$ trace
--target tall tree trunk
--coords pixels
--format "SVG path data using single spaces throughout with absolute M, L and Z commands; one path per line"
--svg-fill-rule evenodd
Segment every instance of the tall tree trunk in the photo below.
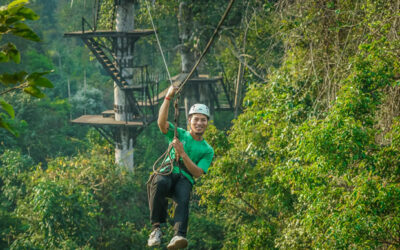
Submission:
M 195 63 L 195 59 L 191 44 L 191 35 L 193 31 L 193 17 L 191 9 L 189 5 L 189 1 L 184 0 L 180 2 L 179 7 L 178 23 L 179 31 L 179 36 L 181 44 L 180 50 L 181 60 L 181 73 L 189 73 Z M 186 118 L 187 118 L 190 107 L 195 103 L 198 98 L 198 85 L 194 86 L 188 82 L 183 90 L 184 102 Z
M 193 14 L 188 1 L 182 0 L 179 6 L 178 24 L 179 28 L 179 35 L 181 42 L 180 52 L 181 56 L 182 69 L 182 73 L 189 73 L 195 63 L 194 55 L 191 44 L 191 35 L 193 31 Z
M 134 151 L 133 147 L 135 136 L 134 128 L 120 127 L 117 133 L 115 152 L 115 159 L 116 163 L 124 166 L 132 171 L 134 166 Z M 133 84 L 132 80 L 133 70 L 133 54 L 134 43 L 125 37 L 118 38 L 115 50 L 116 60 L 122 72 L 122 76 L 126 79 L 129 85 Z M 121 0 L 116 10 L 116 31 L 123 32 L 132 31 L 134 28 L 134 0 Z M 131 121 L 134 115 L 125 95 L 127 93 L 122 90 L 114 82 L 114 99 L 115 121 Z
M 246 57 L 244 57 L 244 64 L 240 59 L 241 56 L 246 54 L 246 47 L 247 35 L 249 27 L 249 25 L 245 24 L 244 20 L 246 17 L 244 16 L 242 20 L 242 25 L 247 25 L 245 29 L 244 35 L 243 38 L 243 44 L 240 52 L 242 55 L 239 54 L 239 64 L 237 77 L 236 88 L 234 104 L 234 118 L 238 118 L 237 117 L 239 113 L 239 107 L 241 106 L 242 100 L 242 94 L 243 90 L 242 89 L 243 83 L 242 83 L 244 72 L 246 61 Z

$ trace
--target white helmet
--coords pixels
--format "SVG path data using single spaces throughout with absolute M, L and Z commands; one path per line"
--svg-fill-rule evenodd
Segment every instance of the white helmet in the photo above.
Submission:
M 189 115 L 194 114 L 202 114 L 208 117 L 207 118 L 211 117 L 210 116 L 210 112 L 209 109 L 206 105 L 202 104 L 195 104 L 190 108 L 189 113 Z

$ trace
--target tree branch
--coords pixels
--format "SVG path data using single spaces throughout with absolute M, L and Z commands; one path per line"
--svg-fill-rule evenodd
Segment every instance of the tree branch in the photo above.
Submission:
M 2 92 L 0 92 L 0 96 L 15 90 L 20 89 L 27 87 L 28 87 L 28 83 L 25 83 L 21 84 L 12 88 L 6 90 Z
M 263 83 L 267 82 L 267 78 L 266 80 L 265 77 L 260 74 L 242 58 L 245 56 L 241 55 L 231 48 L 231 46 L 227 46 L 230 50 L 233 55 L 244 65 L 256 76 L 261 80 L 263 81 Z

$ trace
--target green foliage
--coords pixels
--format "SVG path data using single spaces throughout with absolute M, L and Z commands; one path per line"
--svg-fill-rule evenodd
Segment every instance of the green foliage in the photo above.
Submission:
M 1 139 L 1 151 L 11 148 L 17 148 L 25 154 L 30 155 L 36 163 L 41 162 L 44 166 L 49 159 L 60 155 L 61 151 L 65 155 L 72 155 L 85 147 L 85 142 L 84 137 L 87 130 L 74 127 L 69 124 L 69 117 L 70 107 L 66 100 L 55 100 L 53 101 L 48 98 L 38 99 L 21 94 L 9 96 L 10 100 L 18 100 L 17 102 L 13 101 L 11 103 L 17 111 L 16 117 L 12 122 L 15 131 L 20 137 L 8 136 L 6 131 L 0 131 Z M 82 137 L 82 139 L 77 138 Z
M 2 100 L 1 99 L 0 104 L 1 106 L 4 111 L 12 118 L 16 117 L 15 116 L 14 110 L 11 105 L 10 105 L 4 101 Z
M 32 170 L 33 162 L 31 158 L 14 151 L 6 150 L 0 157 L 1 168 L 0 169 L 0 174 L 2 197 L 1 201 L 2 203 L 2 207 L 10 210 L 14 209 L 17 201 L 25 196 L 26 192 L 26 182 L 29 175 Z
M 4 120 L 9 117 L 13 119 L 15 117 L 15 113 L 13 107 L 9 104 L 3 100 L 0 100 L 1 109 L 5 111 L 6 114 L 2 113 L 0 113 L 0 120 L 1 118 L 0 127 L 1 127 L 9 131 L 12 131 L 7 122 L 4 122 Z M 8 114 L 8 117 L 7 116 Z
M 1 47 L 0 58 L 0 63 L 7 62 L 11 60 L 15 62 L 15 63 L 19 63 L 20 61 L 20 54 L 15 45 L 11 43 L 7 43 L 9 44 L 6 44 Z
M 33 162 L 31 158 L 20 154 L 19 152 L 7 150 L 0 157 L 0 187 L 1 191 L 0 200 L 0 248 L 6 249 L 15 238 L 15 234 L 24 231 L 24 225 L 14 212 L 18 201 L 24 198 L 27 192 L 27 188 L 26 184 L 28 181 L 33 170 Z
M 350 1 L 327 5 L 328 10 L 321 12 L 322 2 L 313 1 L 305 3 L 295 2 L 284 7 L 288 16 L 283 15 L 282 40 L 289 46 L 281 67 L 270 72 L 268 84 L 252 84 L 244 101 L 246 109 L 235 122 L 228 136 L 228 143 L 218 140 L 217 131 L 212 132 L 210 139 L 218 154 L 215 162 L 199 191 L 202 196 L 202 202 L 215 217 L 223 221 L 227 231 L 222 248 L 256 249 L 261 248 L 302 249 L 306 248 L 333 249 L 398 248 L 399 194 L 399 176 L 397 147 L 398 119 L 392 120 L 398 113 L 391 114 L 386 143 L 379 140 L 383 129 L 380 124 L 381 116 L 386 103 L 394 98 L 387 90 L 396 84 L 399 69 L 396 53 L 400 45 L 391 35 L 393 23 L 389 18 L 392 4 L 382 1 L 355 5 Z M 360 25 L 368 29 L 368 34 L 359 40 L 358 28 L 346 29 L 350 24 L 349 13 L 360 16 Z M 347 37 L 352 41 L 339 50 L 340 39 Z M 291 11 L 299 12 L 300 7 L 302 14 L 291 17 Z M 339 51 L 344 58 L 336 61 Z
M 0 208 L 0 247 L 3 249 L 7 249 L 10 245 L 10 241 L 11 243 L 14 239 L 14 235 L 19 232 L 22 232 L 24 229 L 23 225 L 19 219 L 14 216 L 16 215 L 12 213 L 5 210 L 1 207 Z
M 204 216 L 206 212 L 204 209 L 195 209 L 194 210 L 192 206 L 192 211 L 190 215 L 188 240 L 189 242 L 188 249 L 221 249 L 222 245 L 222 241 L 224 237 L 223 230 L 221 225 L 215 221 L 213 217 L 208 218 Z
M 91 241 L 91 238 L 96 237 L 97 233 L 97 227 L 95 218 L 98 213 L 98 206 L 91 193 L 85 187 L 77 185 L 71 181 L 66 179 L 56 182 L 57 183 L 41 179 L 32 190 L 32 194 L 28 196 L 29 201 L 27 205 L 29 206 L 29 217 L 25 216 L 25 219 L 29 221 L 31 226 L 29 230 L 38 234 L 30 236 L 32 241 L 42 241 L 43 246 L 47 248 L 58 248 L 63 240 L 70 239 L 81 246 L 86 243 Z M 25 211 L 22 207 L 20 211 Z
M 22 156 L 11 152 L 6 152 L 1 158 L 7 172 L 1 172 L 1 176 L 4 183 L 3 189 L 11 190 L 17 188 L 12 185 L 23 188 L 24 192 L 16 192 L 14 199 L 16 203 L 15 212 L 18 216 L 19 221 L 24 224 L 24 230 L 18 229 L 14 226 L 14 231 L 9 232 L 11 241 L 11 248 L 32 248 L 36 249 L 51 248 L 94 248 L 98 249 L 109 248 L 128 248 L 132 246 L 145 247 L 148 231 L 144 226 L 147 221 L 147 216 L 144 189 L 130 173 L 120 167 L 113 164 L 109 148 L 92 134 L 90 140 L 99 145 L 92 144 L 90 151 L 74 158 L 61 157 L 50 161 L 46 170 L 39 168 L 33 169 L 29 167 L 25 170 L 19 170 L 24 166 L 30 165 Z M 18 178 L 11 184 L 7 180 Z M 21 173 L 29 173 L 29 175 L 21 175 Z M 13 176 L 8 173 L 15 172 Z M 12 220 L 8 225 L 13 225 Z M 16 160 L 19 164 L 13 164 Z
M 20 36 L 20 37 L 34 41 L 40 41 L 40 38 L 24 23 L 23 23 L 26 19 L 31 20 L 36 20 L 40 18 L 34 11 L 24 6 L 30 1 L 26 0 L 17 0 L 12 2 L 7 6 L 3 6 L 0 11 L 0 18 L 1 22 L 0 31 L 2 35 L 5 34 L 10 33 L 16 36 Z
M 102 102 L 103 98 L 103 94 L 100 90 L 90 87 L 89 88 L 80 90 L 71 98 L 72 112 L 73 114 L 77 115 L 89 113 L 87 114 L 96 114 L 100 113 L 105 110 L 105 108 Z
M 29 2 L 26 0 L 15 0 L 8 5 L 0 7 L 0 41 L 4 35 L 9 34 L 29 40 L 39 42 L 40 40 L 39 36 L 26 25 L 23 21 L 27 20 L 36 20 L 40 18 L 34 11 L 24 6 Z M 11 73 L 13 74 L 6 73 L 0 74 L 0 81 L 1 85 L 8 87 L 12 86 L 13 88 L 0 92 L 0 95 L 2 95 L 16 89 L 21 89 L 32 96 L 39 98 L 43 98 L 45 96 L 41 91 L 39 87 L 52 88 L 53 84 L 43 76 L 51 72 L 44 72 L 40 73 L 36 72 L 30 74 L 23 72 Z M 10 60 L 16 63 L 20 63 L 21 57 L 20 53 L 14 44 L 9 42 L 0 47 L 0 63 L 4 63 L 10 61 Z M 8 114 L 10 118 L 14 118 L 14 111 L 11 105 L 0 99 L 1 104 L 0 115 L 0 127 L 1 127 L 16 135 L 14 131 L 6 121 L 7 116 L 2 112 L 4 111 Z
M 251 1 L 237 2 L 218 40 L 201 66 L 203 71 L 216 76 L 222 69 L 230 87 L 237 81 L 239 61 L 246 64 L 243 81 L 248 91 L 243 102 L 244 112 L 233 122 L 230 131 L 221 131 L 211 124 L 205 137 L 215 150 L 215 159 L 210 171 L 197 182 L 191 209 L 189 229 L 189 248 L 198 249 L 399 249 L 400 167 L 399 77 L 398 6 L 392 1 Z M 36 3 L 32 7 L 42 18 L 32 23 L 47 43 L 31 45 L 13 39 L 5 41 L 0 54 L 0 60 L 13 65 L 21 61 L 30 65 L 15 65 L 16 73 L 2 70 L 1 82 L 12 88 L 32 76 L 24 71 L 57 71 L 49 76 L 54 84 L 54 91 L 46 98 L 35 100 L 28 96 L 12 93 L 1 100 L 2 117 L 21 137 L 15 138 L 1 131 L 1 169 L 0 248 L 37 249 L 51 248 L 72 249 L 144 249 L 149 231 L 146 196 L 144 184 L 155 160 L 167 148 L 155 123 L 145 129 L 135 146 L 135 174 L 129 173 L 113 164 L 111 150 L 93 129 L 84 140 L 86 130 L 66 124 L 71 110 L 74 117 L 83 111 L 97 113 L 112 103 L 111 87 L 105 87 L 108 79 L 97 64 L 90 63 L 88 54 L 75 40 L 61 41 L 61 32 L 79 30 L 81 15 L 90 16 L 90 8 L 84 8 L 86 1 L 66 2 L 51 0 Z M 179 72 L 180 63 L 176 49 L 179 44 L 176 14 L 180 2 L 156 1 L 152 7 L 152 13 L 164 48 L 170 52 L 167 60 L 172 72 Z M 202 49 L 227 3 L 211 1 L 201 2 L 187 1 L 193 13 L 194 27 L 190 38 L 194 53 Z M 150 28 L 146 5 L 141 0 L 136 21 L 137 28 Z M 109 28 L 113 1 L 103 1 L 101 28 Z M 232 115 L 216 114 L 222 120 L 215 123 L 219 127 L 229 127 Z M 137 52 L 156 44 L 154 38 L 138 43 Z M 37 81 L 35 87 L 50 87 L 48 80 L 39 79 L 44 75 L 32 74 Z M 137 65 L 152 61 L 146 53 L 134 59 Z M 22 7 L 17 14 L 28 20 L 36 18 Z M 29 36 L 26 26 L 17 25 L 22 31 L 15 34 Z M 95 86 L 83 91 L 83 69 L 88 85 Z M 164 229 L 166 243 L 172 235 L 172 228 Z M 71 88 L 71 105 L 67 101 L 67 82 Z M 162 69 L 162 62 L 158 57 L 152 64 Z M 20 1 L 8 8 L 20 8 L 26 1 Z M 41 95 L 33 88 L 29 88 L 32 94 Z M 11 147 L 23 153 L 6 150 Z

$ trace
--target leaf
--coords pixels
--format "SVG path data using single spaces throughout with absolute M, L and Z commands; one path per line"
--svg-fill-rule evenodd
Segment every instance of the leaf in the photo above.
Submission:
M 49 88 L 53 88 L 54 87 L 52 83 L 47 78 L 41 77 L 54 71 L 52 69 L 51 71 L 39 72 L 35 72 L 30 74 L 27 78 L 28 81 L 30 86 L 37 86 Z
M 13 60 L 16 63 L 20 63 L 21 59 L 21 55 L 18 50 L 16 46 L 15 48 L 15 45 L 11 43 L 9 43 L 8 49 L 6 53 L 8 52 L 8 55 L 12 61 Z
M 2 117 L 0 115 L 0 128 L 4 128 L 5 129 L 15 136 L 19 136 L 18 135 L 15 131 L 14 132 L 11 128 L 8 123 L 4 121 Z
M 19 72 L 12 74 L 5 73 L 0 75 L 0 82 L 4 83 L 5 85 L 14 84 L 12 85 L 19 83 L 19 82 L 23 82 L 27 73 L 23 71 L 22 71 L 20 72 Z
M 29 3 L 29 0 L 16 0 L 12 2 L 8 5 L 9 10 L 11 8 L 17 7 L 21 5 L 24 5 Z
M 33 96 L 38 98 L 42 98 L 46 96 L 36 87 L 34 86 L 30 86 L 26 88 L 24 88 L 24 92 L 25 92 Z
M 20 53 L 16 47 L 14 46 L 16 45 L 11 44 L 12 46 L 8 52 L 8 55 L 11 60 L 18 64 L 20 63 L 21 58 Z
M 32 20 L 37 20 L 39 19 L 39 15 L 38 15 L 32 10 L 28 8 L 24 7 L 20 9 L 19 9 L 17 13 L 15 14 L 18 15 L 19 15 L 27 19 Z
M 9 104 L 3 100 L 0 100 L 0 105 L 2 109 L 8 113 L 11 118 L 14 118 L 15 117 L 15 113 L 13 107 Z
M 41 77 L 40 78 L 29 81 L 29 85 L 32 86 L 37 86 L 49 88 L 53 88 L 54 87 L 52 83 L 47 78 Z
M 7 18 L 5 22 L 6 25 L 9 26 L 10 26 L 15 23 L 23 20 L 24 18 L 21 16 L 11 16 Z
M 37 42 L 41 40 L 39 36 L 33 31 L 29 28 L 29 26 L 24 23 L 18 23 L 14 25 L 12 29 L 12 34 L 22 37 L 29 40 L 35 41 Z
M 48 74 L 53 72 L 53 70 L 49 71 L 39 72 L 34 72 L 30 74 L 29 75 L 27 78 L 27 80 L 35 80 L 43 76 L 44 75 Z
M 8 62 L 9 60 L 9 58 L 5 52 L 1 51 L 0 52 L 0 63 Z
M 0 62 L 7 62 L 11 59 L 12 60 L 16 63 L 19 63 L 20 61 L 20 54 L 18 50 L 15 45 L 11 43 L 7 43 L 7 44 L 2 46 L 1 48 L 1 52 L 4 53 L 1 57 Z

